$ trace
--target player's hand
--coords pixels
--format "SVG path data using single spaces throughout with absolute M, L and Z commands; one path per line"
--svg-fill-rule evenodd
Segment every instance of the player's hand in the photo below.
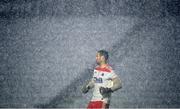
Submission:
M 88 92 L 90 88 L 88 87 L 90 86 L 83 86 L 81 90 L 83 92 L 81 93 L 85 93 L 84 94 Z
M 101 94 L 104 95 L 104 94 L 112 92 L 111 88 L 107 88 L 101 87 L 99 89 Z

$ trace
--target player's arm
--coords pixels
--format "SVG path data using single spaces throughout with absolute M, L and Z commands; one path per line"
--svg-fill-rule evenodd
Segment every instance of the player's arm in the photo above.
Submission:
M 83 92 L 81 93 L 86 93 L 91 89 L 94 87 L 94 81 L 92 77 L 90 80 L 91 81 L 86 82 L 86 84 L 82 87 L 81 91 Z
M 95 79 L 91 78 L 87 85 L 87 88 L 88 86 L 90 90 L 91 89 L 94 87 L 94 80 Z
M 119 77 L 116 77 L 112 79 L 113 85 L 111 88 L 112 92 L 116 91 L 117 90 L 122 88 L 122 83 Z
M 100 93 L 103 94 L 113 92 L 121 88 L 122 88 L 122 83 L 119 77 L 113 72 L 112 74 L 113 74 L 112 78 L 111 79 L 113 83 L 113 86 L 110 88 L 101 87 L 100 89 Z

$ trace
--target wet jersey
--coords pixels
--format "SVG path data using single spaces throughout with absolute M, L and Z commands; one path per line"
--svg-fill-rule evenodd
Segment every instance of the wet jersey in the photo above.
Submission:
M 108 65 L 107 67 L 103 68 L 98 67 L 98 66 L 94 69 L 93 76 L 94 87 L 93 96 L 91 101 L 104 101 L 105 103 L 109 103 L 110 101 L 111 93 L 109 93 L 102 95 L 99 90 L 100 87 L 111 88 L 113 85 L 112 79 L 116 77 L 117 77 L 117 76 L 112 68 Z

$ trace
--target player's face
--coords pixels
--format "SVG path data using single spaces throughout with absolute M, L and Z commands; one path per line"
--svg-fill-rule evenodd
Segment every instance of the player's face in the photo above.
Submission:
M 102 57 L 99 52 L 98 54 L 97 52 L 96 57 L 96 62 L 99 66 L 102 62 Z

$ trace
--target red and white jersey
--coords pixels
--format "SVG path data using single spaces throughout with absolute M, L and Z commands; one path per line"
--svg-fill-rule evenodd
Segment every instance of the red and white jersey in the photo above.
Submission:
M 99 89 L 100 87 L 111 88 L 113 85 L 112 79 L 116 77 L 117 77 L 117 76 L 112 68 L 111 68 L 108 64 L 107 67 L 101 68 L 98 66 L 94 69 L 93 75 L 94 87 L 93 96 L 91 101 L 104 101 L 105 103 L 109 103 L 110 101 L 111 93 L 110 93 L 103 95 L 100 93 Z

